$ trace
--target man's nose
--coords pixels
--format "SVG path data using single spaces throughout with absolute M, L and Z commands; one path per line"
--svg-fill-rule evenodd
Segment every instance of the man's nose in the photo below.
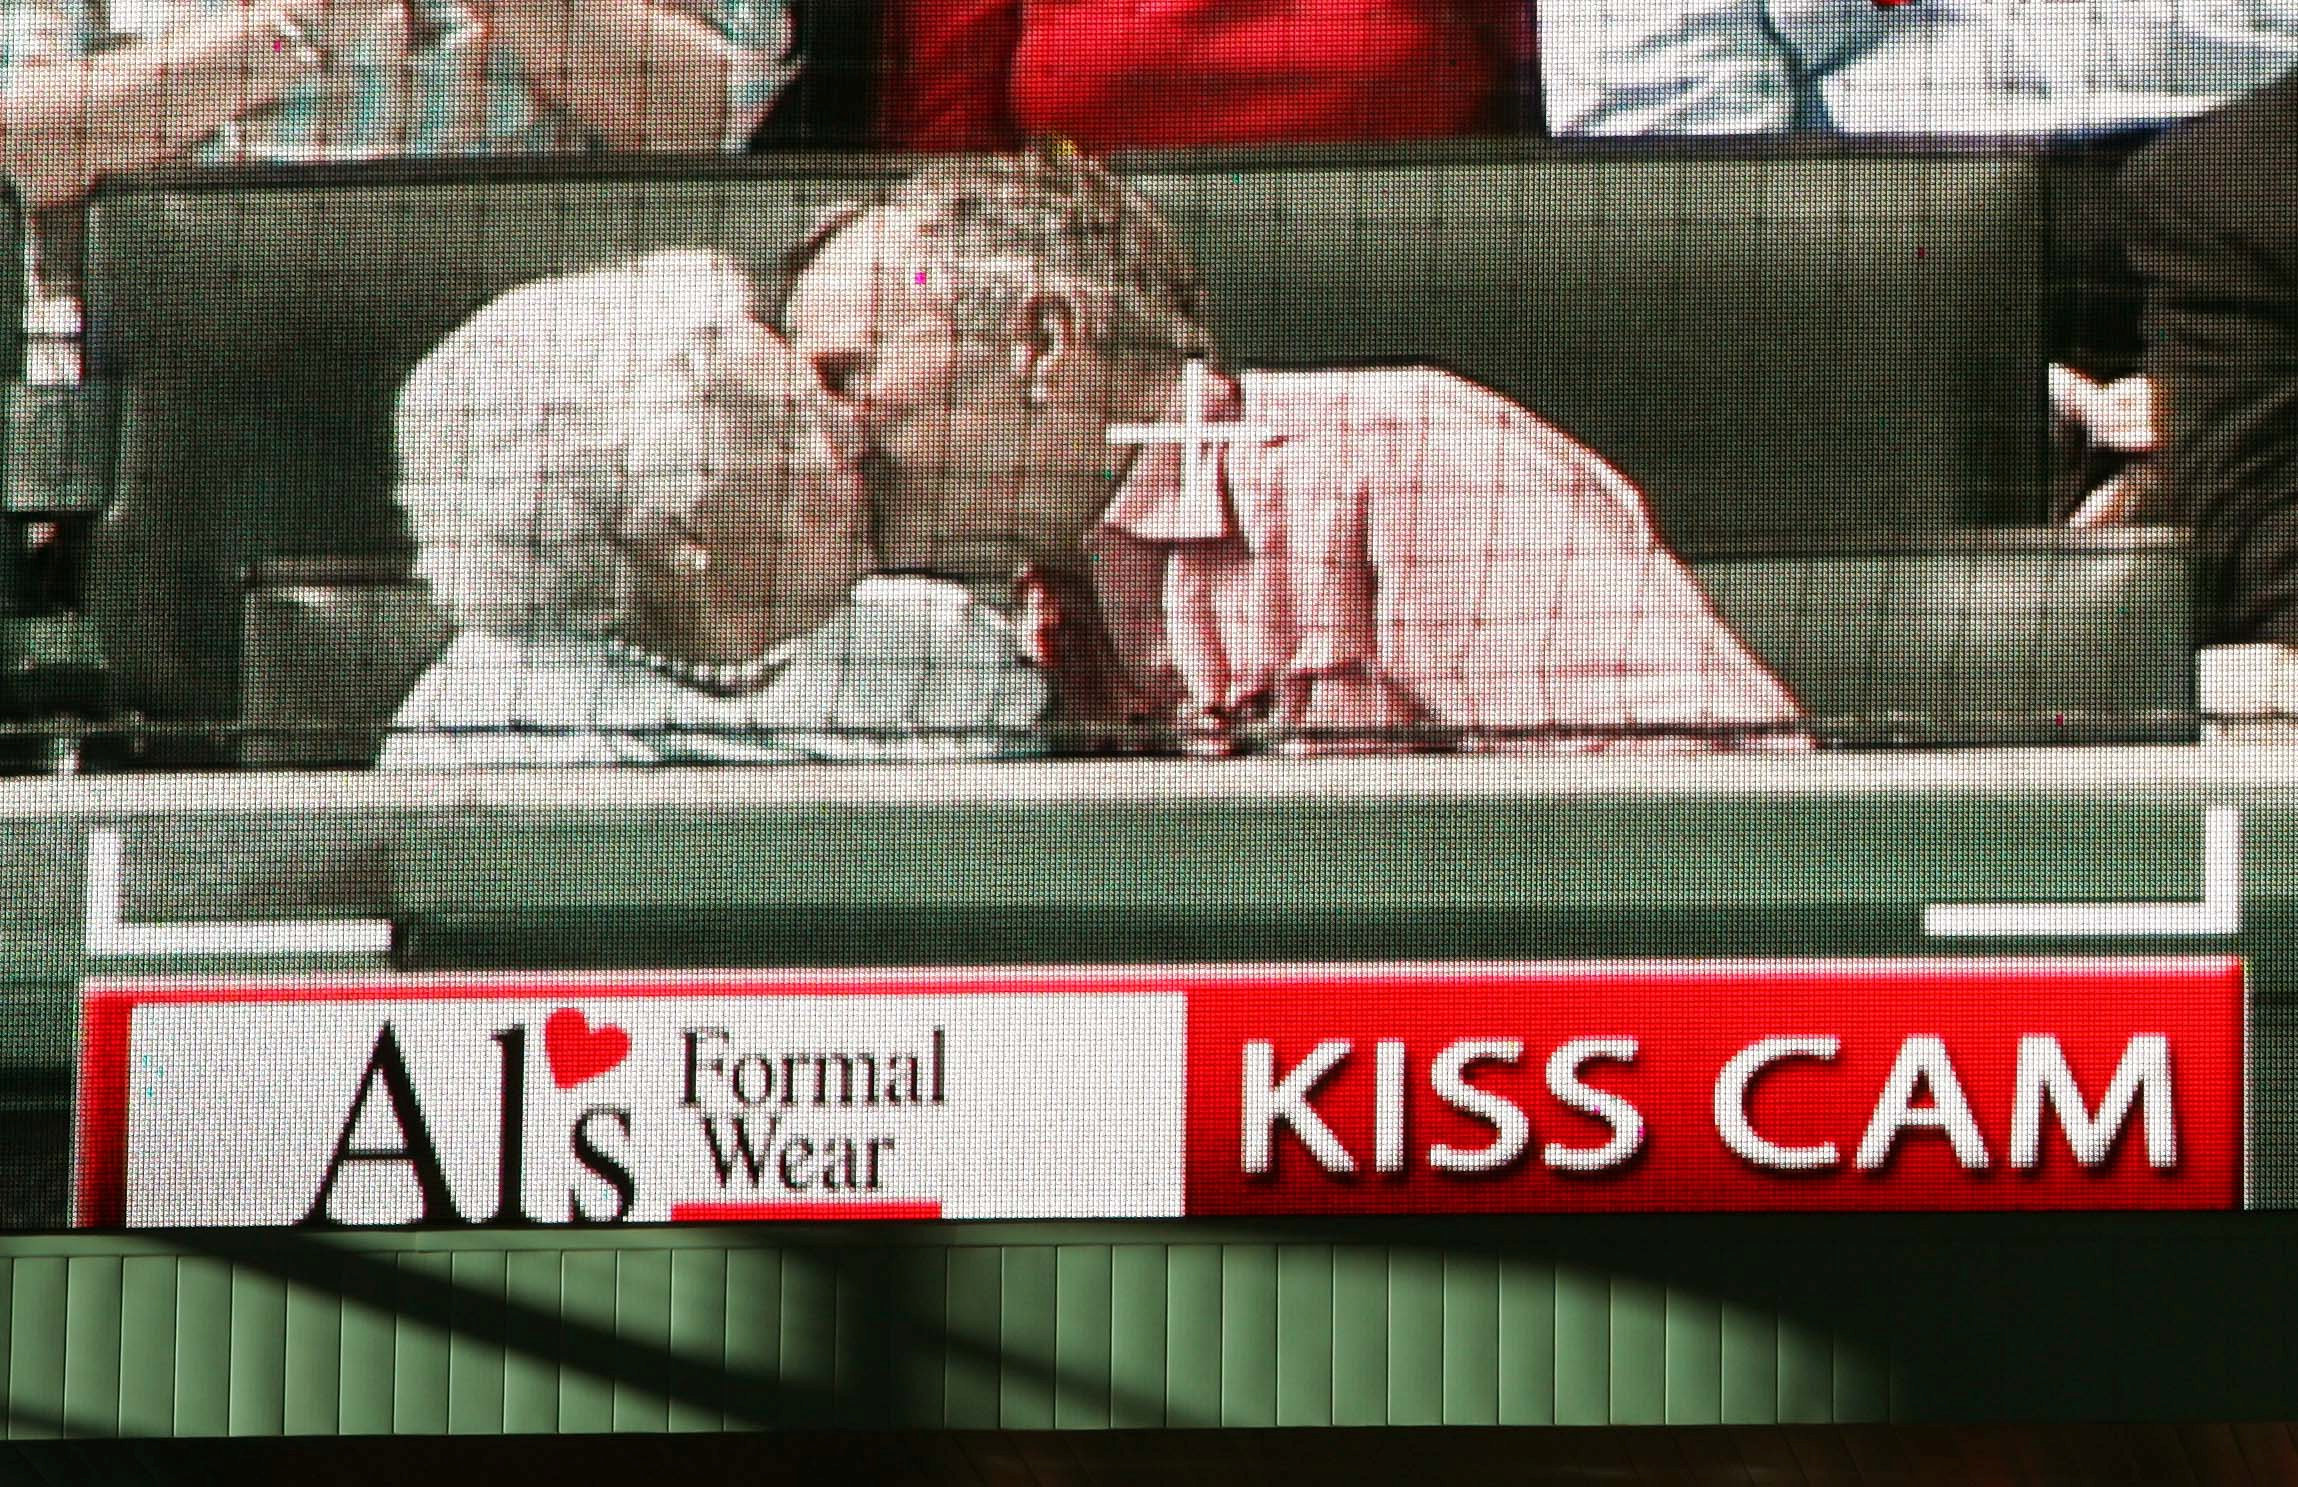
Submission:
M 835 399 L 850 406 L 856 403 L 862 367 L 862 358 L 849 352 L 831 351 L 812 352 L 808 359 L 823 387 Z

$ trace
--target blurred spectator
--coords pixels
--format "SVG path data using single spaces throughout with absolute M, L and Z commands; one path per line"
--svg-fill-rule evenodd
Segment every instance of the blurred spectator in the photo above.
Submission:
M 459 8 L 492 33 L 500 49 L 487 60 L 491 95 L 532 93 L 537 126 L 555 130 L 544 143 L 554 148 L 600 146 L 615 151 L 741 151 L 794 70 L 790 61 L 791 28 L 785 0 L 493 0 L 492 5 L 471 0 Z M 524 79 L 509 75 L 513 58 Z
M 1555 134 L 1725 134 L 1813 129 L 1848 133 L 2086 135 L 2159 127 L 2244 93 L 2298 65 L 2298 5 L 2287 0 L 1661 0 L 1536 0 L 1547 123 Z
M 1779 729 L 1799 712 L 1786 690 L 1721 622 L 1681 564 L 1655 539 L 1639 492 L 1601 459 L 1531 413 L 1486 389 L 1435 368 L 1217 373 L 1199 271 L 1152 205 L 1076 151 L 949 163 L 917 173 L 880 204 L 835 211 L 799 249 L 783 322 L 793 344 L 858 416 L 866 440 L 880 554 L 889 566 L 1018 584 L 1035 609 L 1033 635 L 1061 635 L 1062 608 L 1095 607 L 1115 668 L 1073 642 L 1051 657 L 1069 715 L 1172 726 L 1205 753 L 1226 752 L 1260 733 L 1299 753 L 1451 743 L 1494 748 L 1596 748 L 1632 733 L 1674 748 Z
M 781 0 L 583 0 L 578 12 L 562 0 L 6 0 L 0 15 L 0 162 L 34 211 L 47 211 L 34 277 L 34 337 L 68 337 L 75 328 L 73 215 L 68 212 L 100 176 L 175 162 L 220 164 L 360 160 L 413 155 L 575 152 L 596 149 L 741 149 L 790 75 L 790 26 Z
M 867 518 L 850 428 L 780 338 L 753 317 L 750 281 L 728 259 L 676 250 L 615 268 L 540 281 L 502 295 L 442 341 L 410 375 L 399 401 L 400 499 L 418 546 L 417 570 L 460 632 L 403 704 L 380 762 L 387 768 L 942 759 L 1028 751 L 1047 684 L 1021 663 L 1011 626 L 953 585 L 920 578 L 868 578 Z
M 1536 0 L 1548 126 L 1558 135 L 1720 135 L 1811 130 L 1855 134 L 2013 135 L 2089 141 L 2101 158 L 2114 158 L 2148 132 L 2255 88 L 2298 64 L 2298 5 L 2287 0 L 1654 0 Z M 2149 387 L 2137 378 L 2102 387 L 2069 366 L 2053 368 L 2051 402 L 2057 451 L 2052 508 L 2084 526 L 2122 518 L 2141 504 L 2154 479 Z M 2065 320 L 2052 352 L 2110 377 L 2130 369 L 2137 318 L 2111 212 L 2069 210 L 2086 177 L 2061 172 L 2051 221 Z
M 181 160 L 215 164 L 355 160 L 414 155 L 741 148 L 790 75 L 788 18 L 780 0 L 585 0 L 579 26 L 562 0 L 291 0 L 253 4 L 221 0 L 7 0 L 0 40 L 0 101 L 7 125 L 0 157 L 35 209 L 76 201 L 99 175 Z
M 1508 132 L 1516 126 L 1514 68 L 1527 60 L 1529 24 L 1519 0 L 1160 0 L 889 0 L 890 58 L 885 94 L 884 137 L 899 147 L 944 150 L 1007 149 L 1036 136 L 1059 136 L 1089 151 L 1265 142 L 1372 140 Z
M 2205 563 L 2204 643 L 2298 642 L 2298 192 L 2298 72 L 2274 86 L 2174 132 L 2135 158 L 2122 179 L 2132 215 L 2131 255 L 2147 282 L 2147 366 L 2159 398 L 2164 470 L 2160 508 L 2136 513 L 2166 518 L 2196 530 Z

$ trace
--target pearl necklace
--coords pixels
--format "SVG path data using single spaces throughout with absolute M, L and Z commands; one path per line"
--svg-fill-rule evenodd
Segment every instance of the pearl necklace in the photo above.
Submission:
M 719 696 L 737 696 L 760 690 L 786 668 L 793 656 L 793 644 L 787 641 L 748 660 L 735 662 L 690 661 L 676 658 L 637 644 L 618 634 L 607 635 L 606 644 L 612 655 L 681 684 Z

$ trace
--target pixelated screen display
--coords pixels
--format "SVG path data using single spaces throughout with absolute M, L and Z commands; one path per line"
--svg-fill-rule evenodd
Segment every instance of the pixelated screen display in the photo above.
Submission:
M 2243 1201 L 2245 992 L 2273 963 L 2237 937 L 1958 944 L 1788 921 L 1719 952 L 1554 920 L 1450 959 L 1373 934 L 1260 952 L 1267 902 L 1107 970 L 1093 926 L 1031 938 L 1104 841 L 962 812 L 891 847 L 838 812 L 964 787 L 1015 812 L 1201 766 L 1172 806 L 1176 857 L 1206 822 L 1274 811 L 1269 858 L 1317 863 L 1317 788 L 1256 770 L 1326 767 L 1406 796 L 1439 755 L 1584 766 L 1547 804 L 1720 771 L 1969 759 L 1946 795 L 1993 787 L 1996 750 L 2041 747 L 2077 778 L 2111 748 L 2168 747 L 2199 762 L 2293 736 L 2298 257 L 2289 232 L 2298 11 L 2281 0 L 1285 0 L 1281 3 L 598 0 L 576 25 L 561 7 L 289 0 L 262 6 L 39 0 L 0 13 L 7 217 L 0 588 L 0 765 L 26 793 L 0 943 L 0 1226 L 47 1227 L 1623 1210 L 2229 1208 Z M 645 910 L 676 918 L 774 857 L 689 869 L 727 819 L 680 814 L 734 777 L 833 800 L 804 830 L 887 883 L 877 918 L 800 923 L 762 960 L 750 942 L 607 954 L 565 922 L 463 940 L 434 869 L 441 833 L 522 843 L 473 881 L 542 903 L 589 864 L 485 812 L 513 797 L 662 839 Z M 995 932 L 903 961 L 881 931 L 965 841 L 994 839 Z M 2196 812 L 2114 829 L 2098 888 L 2011 843 L 1987 900 L 2191 899 L 2182 864 L 2135 887 L 2146 841 Z M 1428 870 L 1404 828 L 1358 874 Z M 298 926 L 350 919 L 375 933 L 314 952 Z
M 2228 183 L 2283 178 L 2247 141 L 2298 50 L 2285 7 L 1932 0 L 1905 4 L 1339 3 L 1128 6 L 851 6 L 645 2 L 647 51 L 609 55 L 618 27 L 478 26 L 460 5 L 289 4 L 245 37 L 238 99 L 176 98 L 184 143 L 130 149 L 76 111 L 26 188 L 31 299 L 24 608 L 42 618 L 20 747 L 28 766 L 469 769 L 583 765 L 976 761 L 1084 754 L 1735 751 L 1881 745 L 2191 740 L 2199 704 L 2176 679 L 2186 641 L 2271 642 L 2287 599 L 2261 452 L 2287 354 L 2268 315 L 2230 342 L 2213 210 L 2253 216 Z M 156 65 L 218 26 L 164 5 L 66 7 L 10 58 L 27 76 Z M 2199 711 L 2273 711 L 2273 658 L 2210 668 Z M 2124 166 L 2159 133 L 2263 88 L 2225 121 Z M 2181 604 L 2175 529 L 2195 534 L 2200 607 Z

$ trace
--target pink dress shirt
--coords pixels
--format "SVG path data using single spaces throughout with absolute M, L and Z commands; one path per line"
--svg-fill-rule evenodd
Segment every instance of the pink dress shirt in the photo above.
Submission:
M 1240 422 L 1257 432 L 1208 456 L 1215 473 L 1191 499 L 1177 445 L 1142 448 L 1088 540 L 1095 590 L 1117 654 L 1133 681 L 1192 730 L 1219 738 L 1241 724 L 1265 724 L 1296 754 L 1392 749 L 1446 733 L 1470 747 L 1519 751 L 1710 747 L 1736 727 L 1776 742 L 1800 708 L 1787 690 L 1723 623 L 1681 563 L 1656 540 L 1637 489 L 1587 448 L 1495 392 L 1434 368 L 1244 374 L 1215 380 L 1207 420 Z M 1675 727 L 1687 732 L 1640 736 L 1631 730 Z

